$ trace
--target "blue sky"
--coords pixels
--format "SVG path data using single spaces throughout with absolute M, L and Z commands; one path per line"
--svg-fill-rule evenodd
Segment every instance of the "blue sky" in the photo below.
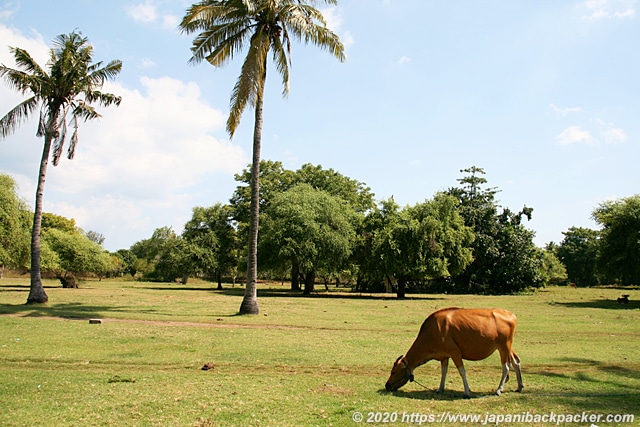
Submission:
M 264 115 L 262 159 L 281 160 L 287 169 L 296 169 L 305 163 L 319 164 L 367 184 L 379 200 L 392 197 L 402 205 L 419 203 L 456 184 L 461 170 L 475 165 L 485 169 L 489 187 L 499 187 L 499 204 L 516 211 L 526 205 L 534 208 L 533 219 L 525 225 L 536 232 L 537 245 L 563 240 L 562 232 L 573 226 L 598 228 L 589 216 L 598 203 L 639 193 L 640 30 L 637 0 L 490 0 L 486 1 L 342 0 L 337 7 L 324 9 L 330 27 L 339 34 L 346 47 L 347 59 L 343 64 L 313 46 L 293 44 L 290 95 L 283 100 L 281 82 L 273 67 L 269 70 Z M 171 226 L 179 233 L 194 207 L 227 202 L 236 186 L 234 176 L 250 163 L 253 116 L 249 109 L 232 141 L 224 131 L 230 93 L 238 74 L 242 57 L 220 70 L 207 64 L 189 65 L 191 36 L 179 34 L 177 26 L 191 0 L 140 0 L 97 2 L 90 0 L 0 0 L 0 63 L 14 66 L 7 46 L 23 47 L 44 65 L 52 38 L 79 29 L 94 45 L 95 61 L 123 60 L 123 70 L 117 80 L 103 89 L 124 97 L 120 108 L 101 109 L 102 119 L 82 124 L 76 158 L 49 169 L 45 192 L 45 210 L 76 219 L 79 226 L 105 234 L 107 250 L 127 248 L 162 226 Z M 36 123 L 34 119 L 0 144 L 0 170 L 13 176 L 19 184 L 21 196 L 32 206 L 42 142 L 35 137 Z M 0 116 L 24 99 L 2 83 L 0 87 Z

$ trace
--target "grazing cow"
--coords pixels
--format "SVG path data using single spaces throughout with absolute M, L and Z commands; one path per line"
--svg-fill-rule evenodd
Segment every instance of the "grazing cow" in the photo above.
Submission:
M 502 369 L 502 376 L 495 394 L 500 395 L 507 380 L 510 366 L 516 371 L 518 386 L 517 391 L 521 392 L 523 385 L 519 358 L 512 350 L 512 344 L 515 333 L 517 320 L 515 315 L 504 309 L 477 309 L 445 308 L 432 313 L 423 323 L 416 339 L 405 356 L 401 356 L 395 361 L 385 388 L 390 391 L 395 391 L 414 378 L 413 371 L 430 360 L 438 360 L 441 364 L 441 381 L 437 393 L 444 391 L 449 358 L 452 359 L 462 378 L 465 397 L 470 397 L 470 391 L 462 359 L 475 361 L 485 359 L 498 350 L 500 354 Z

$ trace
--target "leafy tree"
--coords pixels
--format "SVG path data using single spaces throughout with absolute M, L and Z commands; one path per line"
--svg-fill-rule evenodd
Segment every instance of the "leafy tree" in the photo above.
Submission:
M 26 268 L 29 261 L 29 222 L 31 218 L 31 214 L 28 209 L 25 202 L 17 196 L 17 186 L 13 178 L 7 174 L 0 173 L 0 278 L 2 278 L 4 266 L 16 268 Z
M 120 258 L 121 262 L 121 273 L 131 275 L 132 277 L 136 275 L 137 271 L 136 267 L 137 265 L 137 258 L 135 254 L 131 250 L 125 249 L 121 249 L 116 252 L 116 255 Z
M 58 266 L 53 269 L 56 276 L 65 288 L 77 288 L 76 280 L 78 276 L 82 276 L 91 273 L 101 277 L 108 271 L 113 269 L 113 261 L 110 254 L 104 250 L 101 246 L 96 243 L 91 241 L 84 235 L 78 232 L 70 233 L 54 228 L 43 230 L 43 237 L 49 247 L 56 255 Z
M 598 269 L 610 280 L 626 285 L 635 284 L 640 284 L 640 194 L 625 198 L 601 203 L 593 212 L 593 217 L 598 224 L 602 226 L 600 233 L 600 241 L 598 261 Z
M 104 235 L 98 232 L 92 230 L 88 230 L 85 234 L 88 239 L 100 245 L 104 245 L 103 244 L 106 239 Z
M 55 229 L 71 234 L 78 232 L 82 231 L 77 227 L 75 219 L 71 218 L 67 218 L 63 216 L 47 212 L 43 212 L 42 215 L 41 226 L 42 230 L 51 229 Z
M 166 282 L 172 282 L 181 277 L 186 284 L 186 277 L 190 273 L 189 258 L 191 254 L 186 251 L 192 249 L 187 246 L 171 227 L 162 227 L 155 229 L 150 239 L 145 239 L 135 243 L 130 249 L 133 254 L 138 260 L 136 268 L 143 273 L 144 278 Z
M 597 262 L 599 247 L 599 231 L 581 227 L 570 227 L 567 232 L 563 232 L 564 238 L 556 250 L 557 257 L 565 265 L 569 281 L 574 283 L 579 286 L 592 286 L 598 284 L 598 275 L 596 266 Z
M 235 276 L 238 262 L 239 244 L 236 227 L 231 217 L 232 211 L 231 207 L 219 203 L 207 208 L 197 207 L 193 209 L 192 219 L 186 223 L 182 236 L 187 241 L 201 249 L 202 256 L 197 263 L 198 272 L 210 278 L 216 278 L 218 285 L 218 289 L 222 289 L 222 275 L 229 274 Z
M 533 241 L 534 233 L 522 225 L 523 216 L 530 220 L 533 209 L 525 206 L 521 211 L 516 213 L 507 208 L 501 208 L 495 200 L 496 188 L 482 188 L 487 182 L 483 168 L 473 167 L 460 171 L 469 174 L 458 180 L 463 187 L 449 189 L 448 193 L 455 196 L 460 201 L 459 210 L 467 225 L 471 227 L 475 235 L 473 246 L 474 261 L 454 281 L 455 285 L 454 291 L 499 294 L 516 292 L 529 287 L 538 287 L 544 285 L 544 279 L 541 273 L 543 255 L 540 249 L 536 247 Z
M 553 285 L 566 284 L 568 277 L 566 268 L 557 256 L 557 252 L 558 246 L 551 242 L 544 248 L 543 255 L 542 273 L 544 280 L 544 282 Z
M 454 197 L 438 192 L 433 200 L 402 209 L 392 200 L 383 203 L 383 209 L 371 215 L 374 223 L 379 225 L 372 230 L 371 241 L 372 259 L 380 268 L 389 282 L 397 283 L 397 298 L 404 298 L 407 284 L 456 275 L 462 272 L 472 260 L 470 245 L 473 240 L 473 234 L 470 228 L 466 226 L 456 207 L 457 202 Z
M 260 176 L 259 199 L 260 211 L 264 210 L 275 195 L 283 192 L 291 188 L 297 182 L 295 172 L 290 170 L 285 169 L 280 161 L 261 160 L 260 165 Z M 242 225 L 249 224 L 250 220 L 251 185 L 251 164 L 239 174 L 235 174 L 235 180 L 243 185 L 237 186 L 232 196 L 230 201 L 233 211 L 232 213 L 235 220 Z
M 112 61 L 103 67 L 101 62 L 93 63 L 93 48 L 79 32 L 73 32 L 67 35 L 59 35 L 54 41 L 46 68 L 41 67 L 24 49 L 12 47 L 11 51 L 19 69 L 13 69 L 0 64 L 0 76 L 12 87 L 29 97 L 11 110 L 0 121 L 0 139 L 5 138 L 15 131 L 21 122 L 33 114 L 36 109 L 40 108 L 40 118 L 36 135 L 44 138 L 43 152 L 40 164 L 36 194 L 31 243 L 31 284 L 27 303 L 43 303 L 48 301 L 48 297 L 42 285 L 41 276 L 41 246 L 40 242 L 42 211 L 45 177 L 51 151 L 54 166 L 58 164 L 63 151 L 67 135 L 67 116 L 71 115 L 70 124 L 74 130 L 69 142 L 67 157 L 73 159 L 78 139 L 78 126 L 81 119 L 87 120 L 94 119 L 100 116 L 91 104 L 96 103 L 105 107 L 114 104 L 119 105 L 121 98 L 114 95 L 100 92 L 101 88 L 106 80 L 115 78 L 121 69 L 121 61 Z
M 340 60 L 344 60 L 344 48 L 338 37 L 328 29 L 322 13 L 312 6 L 318 3 L 336 4 L 336 0 L 204 0 L 189 7 L 179 27 L 186 33 L 199 33 L 193 41 L 191 62 L 206 61 L 216 67 L 224 66 L 248 44 L 248 51 L 243 64 L 240 75 L 231 95 L 231 109 L 227 124 L 227 132 L 233 137 L 245 108 L 249 105 L 254 108 L 255 115 L 251 180 L 251 193 L 247 274 L 245 293 L 240 309 L 240 314 L 258 314 L 257 290 L 258 252 L 260 154 L 263 117 L 263 98 L 269 52 L 272 52 L 277 72 L 281 75 L 285 96 L 289 89 L 289 61 L 291 45 L 291 37 L 309 42 L 327 50 Z
M 299 273 L 304 279 L 304 294 L 309 295 L 314 289 L 315 278 L 319 270 L 338 271 L 350 255 L 355 237 L 354 222 L 355 213 L 348 204 L 324 191 L 315 189 L 307 184 L 299 184 L 288 190 L 275 196 L 265 212 L 260 248 L 266 265 L 289 265 L 292 269 L 292 281 L 296 281 Z

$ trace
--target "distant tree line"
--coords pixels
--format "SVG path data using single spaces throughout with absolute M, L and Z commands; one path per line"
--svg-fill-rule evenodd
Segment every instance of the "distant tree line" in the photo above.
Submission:
M 564 233 L 565 239 L 558 244 L 551 242 L 543 249 L 533 244 L 534 232 L 525 227 L 524 222 L 531 219 L 533 209 L 525 206 L 517 212 L 500 206 L 495 198 L 499 190 L 487 186 L 484 170 L 475 166 L 461 171 L 464 175 L 455 186 L 413 206 L 400 207 L 392 198 L 376 202 L 370 189 L 363 183 L 344 176 L 334 170 L 308 164 L 295 171 L 285 169 L 280 162 L 261 161 L 259 262 L 261 279 L 288 281 L 290 288 L 310 295 L 318 284 L 349 287 L 361 292 L 393 292 L 402 298 L 406 293 L 429 292 L 507 294 L 552 284 L 574 283 L 578 286 L 640 284 L 640 195 L 601 204 L 593 212 L 594 219 L 603 227 L 599 230 L 572 227 Z M 157 228 L 150 238 L 138 241 L 129 248 L 110 253 L 101 248 L 105 236 L 94 231 L 84 232 L 71 220 L 48 213 L 43 214 L 43 270 L 49 275 L 59 278 L 65 286 L 75 286 L 75 278 L 84 276 L 109 277 L 131 276 L 143 280 L 184 283 L 195 277 L 215 282 L 220 290 L 224 281 L 235 282 L 246 270 L 246 234 L 248 230 L 250 195 L 250 168 L 235 176 L 238 185 L 228 204 L 193 208 L 192 216 L 180 234 L 170 227 Z M 0 243 L 0 263 L 9 267 L 26 269 L 29 264 L 29 238 L 30 212 L 16 194 L 14 181 L 8 175 L 0 175 Z

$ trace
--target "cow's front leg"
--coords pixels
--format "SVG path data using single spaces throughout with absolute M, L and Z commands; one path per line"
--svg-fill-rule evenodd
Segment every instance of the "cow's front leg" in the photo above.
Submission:
M 464 398 L 470 398 L 471 394 L 470 390 L 466 376 L 466 373 L 461 355 L 452 355 L 451 357 L 458 370 L 463 382 L 464 390 Z
M 449 360 L 450 359 L 446 358 L 440 361 L 441 365 L 441 380 L 440 385 L 437 391 L 437 393 L 443 393 L 445 389 L 445 385 L 446 377 L 448 369 L 448 364 Z

